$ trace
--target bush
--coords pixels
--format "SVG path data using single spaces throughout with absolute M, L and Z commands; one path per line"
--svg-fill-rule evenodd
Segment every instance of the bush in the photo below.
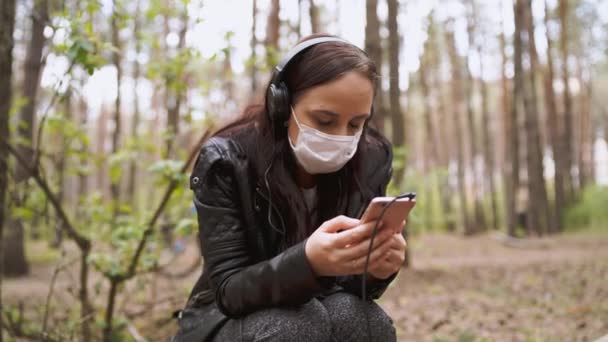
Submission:
M 582 193 L 578 202 L 570 208 L 566 210 L 565 223 L 566 230 L 578 230 L 583 229 L 604 230 L 608 230 L 608 186 L 600 186 L 596 185 L 585 188 Z

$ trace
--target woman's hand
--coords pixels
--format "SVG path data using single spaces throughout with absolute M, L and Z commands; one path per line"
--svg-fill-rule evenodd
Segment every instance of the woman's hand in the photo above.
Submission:
M 396 232 L 390 239 L 390 245 L 391 247 L 387 253 L 380 259 L 374 262 L 370 262 L 369 269 L 368 271 L 370 275 L 378 279 L 386 279 L 399 270 L 405 261 L 405 252 L 407 244 L 401 232 Z
M 339 276 L 355 274 L 361 274 L 364 268 L 370 240 L 371 233 L 375 225 L 375 221 L 363 224 L 358 220 L 344 216 L 339 216 L 323 223 L 308 239 L 305 247 L 306 255 L 315 273 L 320 276 Z M 394 231 L 387 229 L 383 229 L 380 223 L 375 239 L 370 259 L 370 266 L 378 264 L 384 271 L 384 262 L 380 262 L 389 256 L 394 244 L 393 239 Z

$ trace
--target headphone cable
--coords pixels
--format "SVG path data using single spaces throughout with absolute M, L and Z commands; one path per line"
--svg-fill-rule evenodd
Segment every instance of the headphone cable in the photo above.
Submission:
M 380 214 L 376 220 L 371 236 L 368 250 L 365 263 L 364 270 L 361 281 L 362 281 L 362 299 L 365 303 L 366 299 L 366 292 L 367 278 L 370 258 L 373 246 L 373 242 L 377 232 L 380 223 L 386 211 L 393 203 L 399 199 L 411 197 L 411 194 L 403 194 L 395 197 L 383 207 Z M 372 341 L 371 336 L 371 328 L 369 318 L 369 310 L 365 309 L 365 313 L 367 325 L 368 341 Z

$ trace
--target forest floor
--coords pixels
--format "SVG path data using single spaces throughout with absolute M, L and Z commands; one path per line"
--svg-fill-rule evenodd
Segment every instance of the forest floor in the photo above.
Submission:
M 378 302 L 394 320 L 399 341 L 592 341 L 608 334 L 608 233 L 585 232 L 525 240 L 510 240 L 493 233 L 468 238 L 444 234 L 428 234 L 411 239 L 412 267 L 401 272 Z M 177 329 L 169 314 L 183 304 L 199 273 L 197 270 L 185 277 L 173 278 L 145 275 L 129 283 L 121 292 L 117 305 L 133 323 L 127 329 L 134 335 L 141 335 L 148 341 L 165 341 Z M 38 255 L 32 265 L 31 275 L 24 278 L 6 279 L 3 286 L 4 301 L 14 305 L 22 301 L 30 315 L 41 317 L 56 263 Z M 51 308 L 52 314 L 50 327 L 74 314 L 77 272 L 75 268 L 61 273 L 57 278 Z M 197 263 L 196 246 L 190 244 L 174 263 L 173 274 Z M 104 308 L 106 284 L 92 278 L 91 296 L 99 307 Z M 31 257 L 44 248 L 28 246 Z

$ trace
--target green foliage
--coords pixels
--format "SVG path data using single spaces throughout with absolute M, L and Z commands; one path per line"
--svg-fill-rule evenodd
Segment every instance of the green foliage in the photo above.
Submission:
M 596 230 L 608 230 L 608 187 L 597 185 L 595 186 L 590 186 L 584 189 L 581 194 L 580 199 L 577 203 L 566 211 L 565 226 L 567 230 L 576 230 L 586 228 Z

